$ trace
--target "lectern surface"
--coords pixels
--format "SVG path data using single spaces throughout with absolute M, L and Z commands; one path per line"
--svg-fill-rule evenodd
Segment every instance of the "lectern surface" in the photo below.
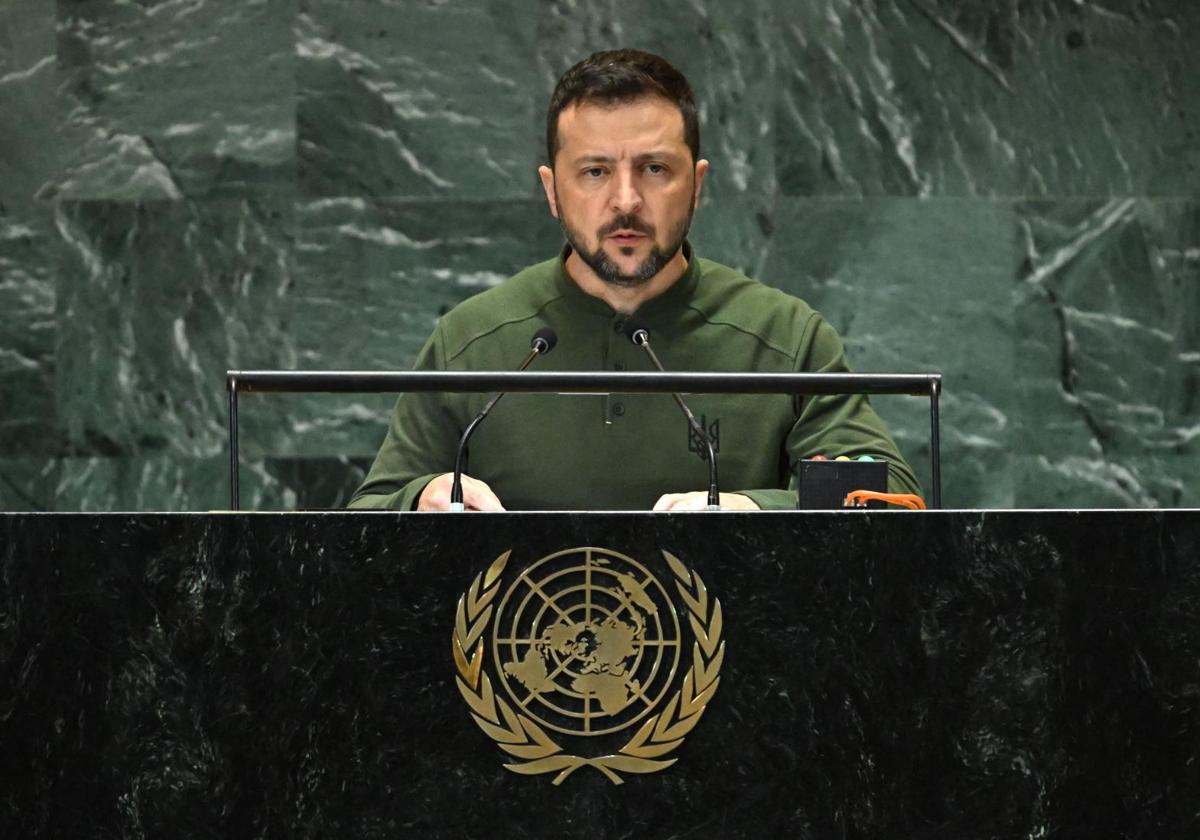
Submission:
M 762 514 L 216 514 L 8 515 L 0 519 L 0 837 L 761 837 L 1195 837 L 1200 829 L 1200 511 L 858 512 Z

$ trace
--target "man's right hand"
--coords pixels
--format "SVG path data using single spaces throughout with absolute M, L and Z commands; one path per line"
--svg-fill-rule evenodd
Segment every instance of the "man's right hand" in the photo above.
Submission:
M 466 510 L 487 511 L 505 511 L 502 503 L 485 482 L 463 474 L 462 478 L 463 500 Z M 446 473 L 436 477 L 426 485 L 419 498 L 417 511 L 448 511 L 453 478 L 453 473 Z

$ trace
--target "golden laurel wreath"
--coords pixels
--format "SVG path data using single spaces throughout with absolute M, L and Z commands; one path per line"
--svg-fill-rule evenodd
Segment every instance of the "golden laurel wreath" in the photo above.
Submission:
M 618 772 L 642 774 L 660 771 L 674 764 L 677 758 L 661 758 L 680 746 L 698 722 L 719 684 L 724 653 L 721 606 L 716 597 L 710 600 L 702 579 L 666 550 L 661 551 L 676 579 L 677 587 L 688 608 L 694 638 L 692 663 L 679 690 L 670 698 L 663 711 L 648 718 L 616 754 L 586 757 L 569 754 L 530 717 L 516 713 L 508 703 L 494 692 L 490 678 L 484 669 L 485 648 L 482 636 L 493 613 L 493 604 L 502 574 L 511 554 L 511 549 L 498 556 L 485 572 L 479 573 L 458 603 L 451 646 L 457 670 L 456 683 L 479 727 L 506 752 L 523 761 L 503 765 L 509 770 L 526 775 L 558 772 L 552 784 L 559 785 L 574 771 L 585 765 L 595 768 L 616 784 L 624 782 Z

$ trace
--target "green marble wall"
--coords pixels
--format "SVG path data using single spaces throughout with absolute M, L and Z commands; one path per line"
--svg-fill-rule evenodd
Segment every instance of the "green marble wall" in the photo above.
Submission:
M 703 142 L 713 170 L 692 237 L 699 251 L 809 299 L 843 332 L 856 368 L 866 371 L 941 370 L 945 375 L 943 455 L 946 503 L 963 507 L 1200 505 L 1200 49 L 1200 3 L 1168 0 L 753 0 L 746 3 L 486 0 L 0 0 L 0 510 L 204 509 L 226 505 L 225 368 L 403 368 L 444 309 L 553 251 L 560 239 L 536 185 L 544 103 L 559 72 L 593 49 L 627 44 L 663 52 L 690 76 L 702 102 Z M 380 440 L 391 398 L 257 397 L 244 400 L 243 503 L 265 508 L 338 505 L 357 482 Z M 921 400 L 877 400 L 921 474 L 928 475 L 927 412 Z

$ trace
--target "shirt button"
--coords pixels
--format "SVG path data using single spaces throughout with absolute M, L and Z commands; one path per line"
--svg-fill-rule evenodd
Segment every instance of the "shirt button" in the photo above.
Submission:
M 622 319 L 616 319 L 613 324 L 613 331 L 616 333 L 621 333 L 624 329 L 625 325 L 625 321 Z
M 625 412 L 625 408 L 623 403 L 618 402 L 613 405 L 612 410 L 613 414 L 617 416 L 623 416 Z
M 618 362 L 614 364 L 614 369 L 617 371 L 625 371 L 625 364 Z

